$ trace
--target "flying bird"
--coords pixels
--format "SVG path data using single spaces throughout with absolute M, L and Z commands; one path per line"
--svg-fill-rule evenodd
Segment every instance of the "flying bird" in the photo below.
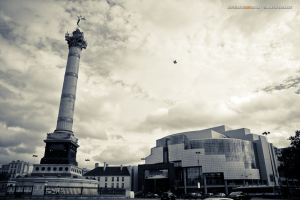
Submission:
M 175 64 L 177 64 L 177 61 L 175 60 L 172 62 Z

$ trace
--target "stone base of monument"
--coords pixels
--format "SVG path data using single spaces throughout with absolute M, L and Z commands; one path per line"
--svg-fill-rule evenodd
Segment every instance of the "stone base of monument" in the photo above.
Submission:
M 82 177 L 83 173 L 84 173 L 82 169 L 77 166 L 70 164 L 34 164 L 33 166 L 33 170 L 31 174 L 31 176 L 38 177 L 54 177 L 52 176 L 59 177 L 63 177 L 78 178 Z
M 70 164 L 33 164 L 33 171 L 30 177 L 18 178 L 15 180 L 17 181 L 16 186 L 21 186 L 25 187 L 28 186 L 32 186 L 32 195 L 45 195 L 62 194 L 67 192 L 73 194 L 71 193 L 78 194 L 82 194 L 84 188 L 90 188 L 88 193 L 97 193 L 98 181 L 89 179 L 82 178 L 83 173 L 82 169 L 74 165 Z

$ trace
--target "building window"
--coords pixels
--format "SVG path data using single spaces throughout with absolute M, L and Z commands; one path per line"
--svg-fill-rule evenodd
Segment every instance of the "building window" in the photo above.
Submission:
M 191 168 L 186 168 L 186 180 L 187 186 L 197 186 L 198 182 L 202 183 L 200 184 L 202 185 L 203 183 L 201 179 L 203 179 L 202 170 L 202 168 L 200 167 L 189 167 Z
M 178 161 L 174 162 L 174 167 L 182 167 L 182 165 L 181 161 Z
M 114 183 L 111 183 L 111 188 L 114 188 Z
M 116 187 L 119 188 L 119 183 L 117 183 Z
M 105 183 L 105 188 L 107 188 L 107 183 Z
M 224 180 L 223 182 L 224 178 L 223 173 L 207 173 L 206 175 L 205 173 L 207 185 L 222 185 L 224 184 Z
M 122 181 L 124 181 L 124 177 L 122 177 Z
M 107 177 L 105 177 L 105 182 L 107 182 Z
M 122 183 L 122 188 L 124 188 L 124 183 Z
M 114 177 L 112 177 L 112 181 L 114 181 Z
M 100 181 L 100 177 L 98 177 L 98 181 Z
M 119 181 L 119 177 L 117 177 L 117 181 Z

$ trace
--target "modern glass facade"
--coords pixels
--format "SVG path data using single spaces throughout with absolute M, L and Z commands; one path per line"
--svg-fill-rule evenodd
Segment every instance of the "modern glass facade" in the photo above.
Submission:
M 156 147 L 151 148 L 151 154 L 145 160 L 146 164 L 174 163 L 175 183 L 176 188 L 183 193 L 201 191 L 205 193 L 208 191 L 215 191 L 227 193 L 234 187 L 252 185 L 252 186 L 261 184 L 269 186 L 274 186 L 276 179 L 278 179 L 277 175 L 274 171 L 275 167 L 274 155 L 270 155 L 273 151 L 268 149 L 272 149 L 272 145 L 267 142 L 265 137 L 250 133 L 250 129 L 241 129 L 233 130 L 225 126 L 221 126 L 208 129 L 174 134 L 157 140 Z
M 242 140 L 236 139 L 206 139 L 202 140 L 195 140 L 185 141 L 185 150 L 190 149 L 204 149 L 205 151 L 205 155 L 225 155 L 226 161 L 229 162 L 244 162 L 245 169 L 257 169 L 255 156 L 254 152 L 253 143 L 249 141 Z
M 203 177 L 202 170 L 202 168 L 200 167 L 188 167 L 190 168 L 185 168 L 186 172 L 186 180 L 187 186 L 197 186 L 199 181 L 201 184 L 201 177 Z M 203 179 L 202 182 L 203 184 Z

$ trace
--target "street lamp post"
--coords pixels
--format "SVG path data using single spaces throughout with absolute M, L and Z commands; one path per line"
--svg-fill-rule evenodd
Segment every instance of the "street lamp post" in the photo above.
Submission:
M 35 158 L 39 156 L 37 155 L 33 155 L 33 160 L 34 158 L 33 162 L 33 166 L 35 163 Z
M 199 154 L 201 154 L 201 152 L 195 152 L 198 156 L 198 166 L 200 166 L 199 161 Z
M 86 163 L 86 168 L 87 170 L 87 165 L 90 160 L 89 159 L 85 159 Z
M 198 179 L 199 180 L 198 185 L 199 191 L 200 193 L 201 183 L 201 177 L 200 168 L 199 155 L 202 153 L 198 151 L 199 152 L 194 152 L 197 154 L 198 160 L 198 164 L 199 170 L 198 168 L 199 172 Z

